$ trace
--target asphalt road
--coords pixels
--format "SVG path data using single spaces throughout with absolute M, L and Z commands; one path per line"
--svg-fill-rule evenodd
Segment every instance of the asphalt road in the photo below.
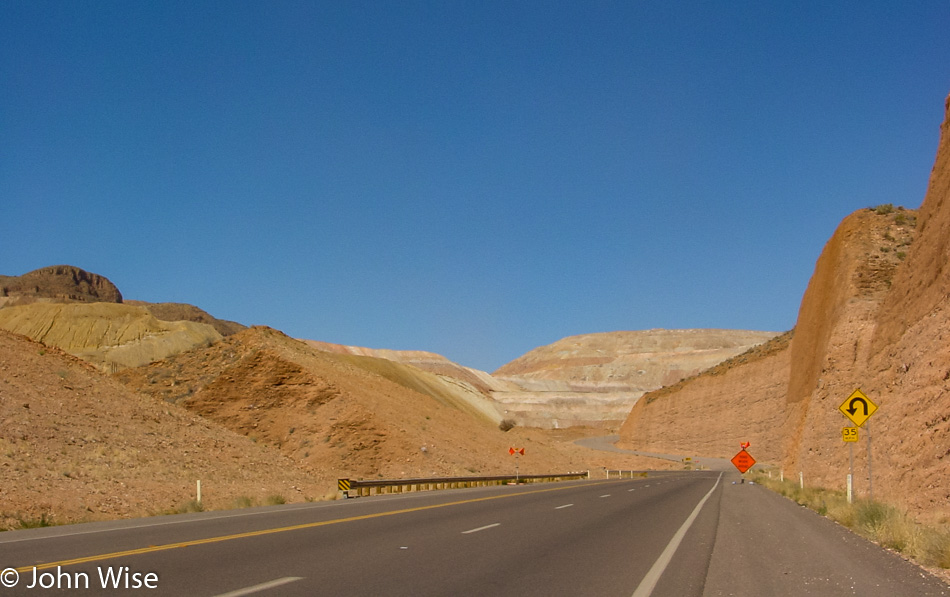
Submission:
M 67 594 L 130 594 L 216 596 L 263 595 L 540 595 L 694 596 L 715 595 L 836 596 L 950 595 L 949 587 L 897 557 L 757 485 L 735 484 L 737 473 L 705 472 L 656 473 L 645 479 L 575 482 L 420 493 L 8 532 L 0 534 L 0 568 L 18 568 L 17 586 L 0 587 L 0 595 Z M 157 586 L 103 591 L 101 574 L 118 575 L 121 588 L 128 572 L 129 587 L 139 582 Z M 8 586 L 16 575 L 5 569 L 0 580 Z
M 616 443 L 619 439 L 619 434 L 609 436 L 598 436 L 578 439 L 574 443 L 581 446 L 596 450 L 642 456 L 682 463 L 685 456 L 623 449 L 617 447 Z M 692 462 L 708 470 L 723 471 L 730 471 L 734 469 L 730 460 L 726 458 L 719 458 L 692 456 Z

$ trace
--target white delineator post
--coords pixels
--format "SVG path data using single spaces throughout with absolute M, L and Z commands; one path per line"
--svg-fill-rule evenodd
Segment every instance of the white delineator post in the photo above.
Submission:
M 867 447 L 868 471 L 868 499 L 873 502 L 873 487 L 872 464 L 871 435 L 869 420 L 866 424 Z
M 849 441 L 849 473 L 847 476 L 847 500 L 849 504 L 853 503 L 853 482 L 854 460 L 854 443 Z
M 199 505 L 200 505 L 202 500 L 201 489 L 201 481 L 197 479 L 197 496 L 196 500 Z

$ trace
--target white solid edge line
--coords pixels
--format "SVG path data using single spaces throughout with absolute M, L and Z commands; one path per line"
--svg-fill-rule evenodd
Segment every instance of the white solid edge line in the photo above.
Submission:
M 461 533 L 463 534 L 469 534 L 492 528 L 500 526 L 501 522 L 492 524 L 477 528 L 468 530 Z
M 285 578 L 276 579 L 268 582 L 218 595 L 217 597 L 241 597 L 293 582 L 301 580 L 304 577 L 283 577 Z
M 672 538 L 667 546 L 642 580 L 640 584 L 631 597 L 649 597 L 688 530 L 698 515 L 705 503 L 717 487 L 722 477 L 721 472 L 715 484 L 700 501 L 686 520 Z

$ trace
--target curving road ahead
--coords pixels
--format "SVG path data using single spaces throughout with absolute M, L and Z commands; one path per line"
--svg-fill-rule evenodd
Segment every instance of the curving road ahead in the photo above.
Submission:
M 595 450 L 628 454 L 678 462 L 682 462 L 684 455 L 676 455 L 621 449 L 615 445 L 619 439 L 619 435 L 592 437 L 578 439 L 574 443 L 580 446 Z M 727 471 L 735 469 L 728 458 L 697 457 L 692 456 L 694 462 L 709 470 L 722 471 Z
M 914 566 L 789 501 L 753 484 L 734 484 L 739 474 L 704 471 L 661 473 L 633 480 L 590 481 L 421 493 L 8 532 L 0 534 L 0 570 L 0 581 L 9 586 L 19 576 L 15 586 L 0 587 L 0 595 L 29 595 L 80 590 L 79 595 L 128 594 L 215 596 L 266 595 L 523 595 L 710 596 L 714 595 L 837 596 L 950 595 L 950 588 Z M 102 573 L 131 584 L 152 578 L 157 588 L 101 589 Z

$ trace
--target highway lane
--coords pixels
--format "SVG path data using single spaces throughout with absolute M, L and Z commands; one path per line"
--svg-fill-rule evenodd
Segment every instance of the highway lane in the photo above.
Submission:
M 29 589 L 35 564 L 42 581 L 61 586 L 67 580 L 90 584 L 81 594 L 101 594 L 99 573 L 128 569 L 130 573 L 155 574 L 157 589 L 118 591 L 125 594 L 220 596 L 255 595 L 614 595 L 623 596 L 782 595 L 782 586 L 796 589 L 787 595 L 810 594 L 788 580 L 788 570 L 808 578 L 811 586 L 829 572 L 827 563 L 811 561 L 808 551 L 834 550 L 852 580 L 843 581 L 832 568 L 828 582 L 841 587 L 866 574 L 872 584 L 881 581 L 849 561 L 853 554 L 837 546 L 784 550 L 784 525 L 813 524 L 799 520 L 800 508 L 757 487 L 731 485 L 729 478 L 710 472 L 656 473 L 645 479 L 577 482 L 394 495 L 351 500 L 20 531 L 0 534 L 0 567 L 20 567 L 20 581 L 15 588 L 0 588 L 0 595 L 30 595 L 54 590 Z M 817 594 L 940 595 L 941 584 L 922 588 L 909 584 L 917 568 L 898 568 L 887 571 L 899 586 L 916 592 L 812 593 Z M 779 526 L 761 534 L 756 522 L 774 516 Z M 804 542 L 822 541 L 826 529 L 802 535 Z M 682 541 L 663 568 L 664 552 L 670 555 L 671 541 L 679 535 Z M 755 546 L 758 533 L 766 537 L 761 550 Z M 779 561 L 770 561 L 765 550 L 774 550 Z M 755 512 L 754 521 L 742 517 L 742 511 Z M 745 560 L 733 557 L 734 549 L 747 554 Z
M 273 594 L 321 594 L 364 595 L 384 591 L 388 594 L 445 594 L 464 591 L 476 594 L 631 594 L 665 544 L 712 485 L 714 479 L 682 474 L 634 480 L 493 488 L 360 499 L 308 507 L 278 508 L 246 515 L 192 516 L 185 522 L 167 525 L 162 519 L 139 521 L 130 528 L 83 525 L 0 535 L 0 566 L 20 566 L 23 583 L 6 594 L 32 594 L 30 566 L 89 557 L 91 561 L 40 570 L 40 575 L 65 571 L 96 589 L 99 569 L 122 566 L 141 573 L 154 572 L 160 580 L 154 594 L 216 595 L 277 580 L 295 579 L 271 590 Z M 663 516 L 649 515 L 661 506 L 671 513 Z M 653 546 L 647 537 L 660 537 Z

